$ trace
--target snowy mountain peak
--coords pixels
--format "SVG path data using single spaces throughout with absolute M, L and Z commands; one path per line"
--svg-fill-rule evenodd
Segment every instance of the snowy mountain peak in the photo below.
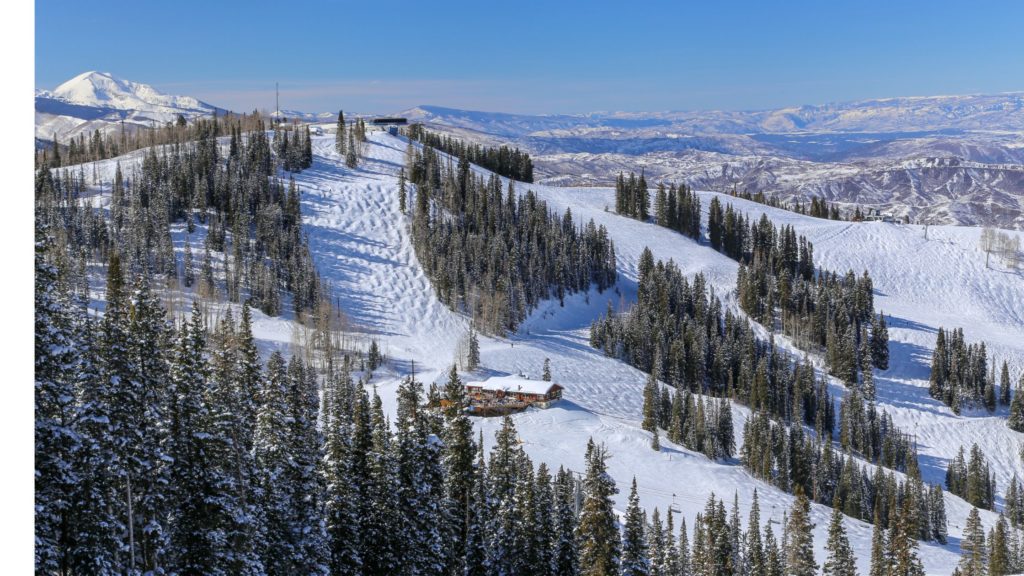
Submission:
M 125 110 L 158 110 L 167 108 L 210 113 L 214 112 L 214 107 L 200 101 L 194 97 L 169 95 L 163 93 L 151 86 L 118 78 L 108 72 L 87 71 L 63 83 L 52 92 L 52 96 L 74 104 Z

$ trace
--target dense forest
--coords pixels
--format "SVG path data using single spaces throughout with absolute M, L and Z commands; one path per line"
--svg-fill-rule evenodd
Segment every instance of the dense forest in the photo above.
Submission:
M 417 257 L 431 279 L 441 301 L 450 307 L 468 312 L 481 329 L 493 333 L 513 330 L 542 299 L 557 298 L 562 302 L 567 294 L 589 290 L 593 284 L 601 291 L 614 284 L 616 276 L 614 247 L 604 227 L 597 227 L 592 220 L 585 225 L 578 225 L 569 210 L 559 216 L 533 193 L 517 194 L 511 181 L 504 193 L 501 181 L 495 174 L 485 178 L 474 173 L 466 156 L 459 157 L 457 168 L 431 147 L 415 149 L 410 141 L 405 173 L 415 188 L 412 211 L 412 234 Z M 407 190 L 402 182 L 400 195 Z
M 488 147 L 466 142 L 453 137 L 432 132 L 424 128 L 422 124 L 412 124 L 404 132 L 409 139 L 430 147 L 455 158 L 464 158 L 469 162 L 499 175 L 516 181 L 530 183 L 534 181 L 532 160 L 527 152 L 505 146 Z

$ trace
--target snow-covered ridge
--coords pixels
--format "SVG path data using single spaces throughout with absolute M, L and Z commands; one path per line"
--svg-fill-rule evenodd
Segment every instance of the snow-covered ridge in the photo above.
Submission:
M 109 73 L 89 71 L 70 79 L 51 91 L 37 89 L 35 98 L 36 118 L 36 138 L 49 140 L 55 137 L 61 140 L 98 129 L 102 132 L 120 127 L 122 122 L 129 129 L 174 121 L 180 115 L 188 119 L 225 112 L 221 109 L 192 97 L 166 94 L 149 85 L 118 78 Z

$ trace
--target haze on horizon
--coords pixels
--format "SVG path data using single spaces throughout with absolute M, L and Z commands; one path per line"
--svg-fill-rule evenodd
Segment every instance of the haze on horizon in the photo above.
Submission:
M 50 89 L 89 69 L 152 85 L 166 93 L 190 95 L 212 104 L 239 111 L 273 108 L 275 81 L 280 83 L 282 108 L 314 112 L 344 110 L 383 114 L 423 104 L 512 113 L 583 113 L 596 111 L 751 110 L 887 97 L 1014 92 L 1023 89 L 1018 72 L 1024 69 L 1024 47 L 1017 39 L 1019 22 L 1024 21 L 1024 4 L 988 0 L 972 3 L 970 11 L 953 2 L 885 3 L 873 0 L 850 5 L 795 2 L 780 6 L 738 0 L 725 6 L 664 3 L 631 8 L 607 1 L 548 4 L 529 0 L 510 6 L 484 6 L 462 1 L 437 5 L 393 0 L 341 5 L 320 0 L 296 0 L 284 11 L 272 2 L 252 2 L 242 10 L 225 5 L 184 0 L 173 5 L 104 0 L 85 4 L 59 0 L 39 0 L 36 5 L 36 87 Z

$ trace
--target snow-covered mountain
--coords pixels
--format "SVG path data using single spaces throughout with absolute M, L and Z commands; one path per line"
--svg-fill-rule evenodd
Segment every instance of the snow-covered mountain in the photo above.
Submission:
M 408 118 L 486 144 L 511 143 L 531 151 L 540 181 L 565 185 L 609 184 L 618 172 L 643 169 L 656 178 L 672 179 L 708 189 L 762 191 L 793 200 L 819 196 L 841 204 L 855 204 L 893 211 L 917 221 L 946 224 L 991 225 L 1024 228 L 1024 93 L 896 98 L 759 111 L 718 111 L 638 113 L 604 112 L 582 115 L 527 115 L 459 110 L 425 105 L 403 111 Z
M 36 139 L 51 140 L 56 136 L 60 140 L 98 129 L 102 131 L 120 128 L 122 121 L 128 130 L 174 121 L 181 115 L 188 119 L 225 111 L 190 96 L 168 95 L 148 85 L 118 78 L 109 73 L 89 71 L 70 79 L 51 91 L 37 90 L 35 99 L 36 119 Z
M 793 497 L 751 476 L 735 460 L 715 461 L 663 439 L 660 453 L 649 449 L 650 435 L 641 428 L 642 390 L 647 375 L 587 344 L 589 324 L 610 305 L 626 306 L 635 300 L 641 254 L 649 246 L 657 259 L 673 259 L 688 277 L 700 271 L 726 305 L 736 309 L 734 294 L 738 264 L 710 247 L 662 227 L 618 215 L 605 209 L 615 201 L 609 188 L 516 185 L 519 195 L 531 190 L 557 211 L 571 210 L 576 223 L 592 219 L 606 228 L 615 245 L 619 281 L 614 289 L 544 302 L 509 338 L 481 338 L 481 359 L 486 374 L 537 374 L 549 358 L 554 379 L 565 387 L 565 400 L 548 410 L 530 410 L 513 416 L 522 446 L 534 461 L 581 471 L 583 448 L 591 437 L 610 450 L 609 472 L 618 485 L 617 508 L 624 509 L 631 477 L 636 476 L 641 502 L 648 509 L 674 507 L 691 523 L 711 493 L 728 500 L 735 493 L 744 512 L 757 489 L 764 515 L 778 523 Z M 924 481 L 941 483 L 945 467 L 960 447 L 979 443 L 989 458 L 1001 494 L 1013 476 L 1024 476 L 1019 450 L 1024 437 L 1005 426 L 1006 412 L 958 415 L 928 395 L 929 362 L 938 327 L 963 327 L 968 342 L 984 341 L 992 358 L 1007 360 L 1015 379 L 1024 369 L 1024 284 L 1021 273 L 994 259 L 989 268 L 979 247 L 980 227 L 922 226 L 881 223 L 855 223 L 817 219 L 730 197 L 719 198 L 755 219 L 765 212 L 777 224 L 791 225 L 814 243 L 817 264 L 829 270 L 869 270 L 874 283 L 876 307 L 890 316 L 890 369 L 876 373 L 879 407 L 891 413 L 897 426 L 915 435 Z M 313 136 L 314 165 L 293 177 L 301 191 L 303 226 L 321 277 L 338 293 L 353 338 L 376 338 L 388 360 L 367 386 L 376 386 L 391 417 L 396 413 L 396 387 L 414 364 L 419 379 L 429 382 L 444 377 L 470 324 L 468 318 L 442 305 L 413 248 L 408 218 L 398 207 L 399 168 L 403 165 L 406 141 L 381 132 L 371 132 L 360 167 L 348 168 L 334 149 L 333 135 Z M 945 497 L 950 544 L 921 543 L 920 552 L 927 574 L 949 574 L 957 564 L 960 540 L 970 505 L 948 492 Z M 255 331 L 263 350 L 287 348 L 295 342 L 296 327 L 287 319 L 266 317 L 257 311 Z M 866 574 L 872 534 L 871 525 L 846 517 L 845 524 L 862 574 Z M 118 163 L 124 170 L 142 161 L 142 150 L 84 168 L 109 184 Z M 812 508 L 816 557 L 822 563 L 830 509 L 816 504 Z M 202 236 L 186 234 L 184 223 L 175 228 L 175 245 L 180 254 L 186 241 L 202 251 Z M 489 450 L 499 419 L 474 418 Z M 738 443 L 750 410 L 735 404 L 733 411 Z M 101 184 L 94 199 L 103 205 L 110 191 Z M 779 337 L 778 346 L 801 356 L 787 338 Z M 700 192 L 705 216 L 714 192 Z M 832 378 L 830 391 L 839 398 L 846 389 Z M 982 522 L 991 527 L 997 515 L 983 510 Z

